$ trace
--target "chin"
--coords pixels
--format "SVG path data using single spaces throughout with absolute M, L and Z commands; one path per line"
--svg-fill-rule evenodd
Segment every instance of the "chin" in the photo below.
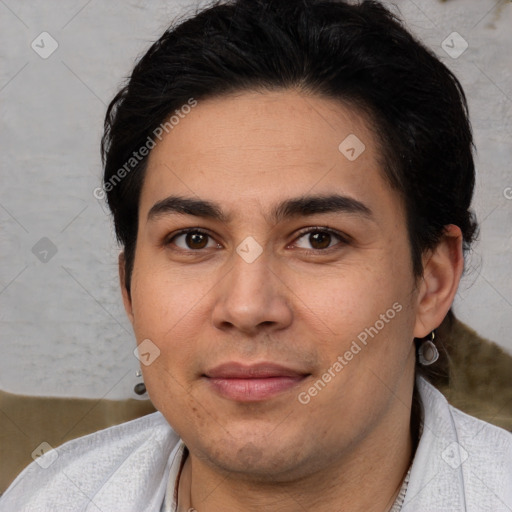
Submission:
M 305 459 L 304 440 L 298 439 L 284 438 L 279 434 L 270 438 L 266 435 L 245 432 L 235 436 L 224 431 L 220 439 L 216 439 L 207 445 L 192 447 L 191 451 L 210 466 L 231 473 L 235 473 L 240 477 L 251 481 L 270 482 L 294 480 L 300 475 L 309 464 Z

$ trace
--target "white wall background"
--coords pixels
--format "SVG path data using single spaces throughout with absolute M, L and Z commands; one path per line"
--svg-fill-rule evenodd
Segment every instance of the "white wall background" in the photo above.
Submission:
M 1 118 L 0 261 L 0 389 L 27 394 L 116 398 L 132 396 L 138 362 L 133 355 L 135 341 L 123 310 L 117 280 L 117 249 L 106 211 L 92 193 L 100 183 L 99 145 L 105 108 L 136 59 L 164 29 L 175 15 L 193 11 L 196 1 L 154 0 L 112 1 L 0 0 L 0 114 Z M 455 304 L 456 314 L 483 335 L 512 350 L 512 3 L 506 0 L 397 0 L 393 2 L 410 28 L 453 69 L 468 93 L 478 153 L 478 174 L 475 207 L 481 226 L 481 236 Z M 58 42 L 58 49 L 45 60 L 30 47 L 33 40 L 45 30 Z M 470 45 L 459 58 L 451 58 L 440 45 L 455 30 Z M 33 253 L 43 250 L 49 251 L 44 263 Z

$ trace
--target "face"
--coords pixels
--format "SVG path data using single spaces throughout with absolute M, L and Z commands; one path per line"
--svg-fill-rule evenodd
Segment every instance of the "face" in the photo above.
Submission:
M 396 413 L 397 395 L 411 393 L 414 362 L 413 339 L 417 322 L 417 297 L 402 202 L 383 177 L 376 139 L 363 116 L 337 102 L 292 91 L 248 92 L 201 102 L 152 149 L 141 195 L 138 232 L 130 297 L 124 299 L 138 342 L 148 339 L 151 364 L 141 366 L 150 398 L 189 447 L 191 454 L 211 466 L 258 478 L 284 479 L 334 463 Z

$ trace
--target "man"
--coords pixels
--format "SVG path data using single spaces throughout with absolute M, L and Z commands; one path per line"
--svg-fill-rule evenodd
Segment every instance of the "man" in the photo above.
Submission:
M 108 109 L 103 144 L 105 168 L 104 189 L 123 251 L 118 262 L 123 300 L 137 340 L 145 384 L 158 413 L 66 444 L 58 449 L 59 459 L 45 472 L 33 465 L 15 481 L 0 503 L 0 510 L 297 511 L 397 511 L 512 510 L 512 439 L 510 434 L 452 408 L 422 376 L 439 355 L 435 331 L 450 310 L 463 270 L 463 249 L 468 249 L 477 227 L 470 211 L 474 180 L 471 134 L 464 95 L 457 79 L 377 2 L 365 2 L 241 0 L 216 4 L 168 31 L 148 50 Z

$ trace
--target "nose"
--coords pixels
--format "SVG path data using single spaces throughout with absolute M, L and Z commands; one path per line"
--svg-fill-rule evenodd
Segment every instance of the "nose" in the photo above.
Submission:
M 238 331 L 250 336 L 261 334 L 261 330 L 267 333 L 288 327 L 292 321 L 293 315 L 288 296 L 288 288 L 278 276 L 277 272 L 269 267 L 269 263 L 264 253 L 256 261 L 247 262 L 237 254 L 233 255 L 234 264 L 232 268 L 215 289 L 216 296 L 212 316 L 213 323 L 216 328 L 226 331 Z

